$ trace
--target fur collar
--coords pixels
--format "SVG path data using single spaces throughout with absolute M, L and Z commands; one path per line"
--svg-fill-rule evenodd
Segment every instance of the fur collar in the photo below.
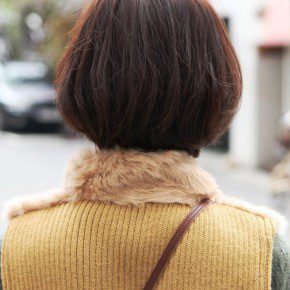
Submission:
M 186 153 L 177 151 L 168 151 L 152 153 L 129 150 L 115 149 L 117 150 L 104 150 L 96 152 L 92 150 L 85 150 L 70 161 L 65 175 L 64 184 L 64 191 L 69 192 L 73 200 L 86 200 L 112 202 L 119 204 L 132 204 L 136 205 L 147 202 L 166 203 L 183 203 L 192 205 L 201 199 L 205 197 L 215 198 L 220 192 L 213 178 L 206 172 L 197 166 L 196 159 Z
M 203 198 L 208 197 L 220 204 L 228 205 L 265 217 L 270 217 L 277 221 L 280 231 L 284 232 L 286 227 L 285 219 L 281 215 L 270 209 L 263 207 L 257 207 L 236 198 L 228 198 L 222 194 L 212 176 L 199 167 L 195 158 L 182 151 L 163 151 L 152 153 L 117 148 L 113 150 L 98 150 L 88 149 L 84 150 L 71 159 L 66 170 L 64 181 L 61 188 L 30 196 L 22 196 L 11 199 L 6 205 L 5 215 L 9 219 L 27 212 L 41 209 L 64 203 L 87 200 L 88 201 L 101 201 L 124 205 L 129 204 L 137 205 L 147 203 L 178 203 L 193 206 Z

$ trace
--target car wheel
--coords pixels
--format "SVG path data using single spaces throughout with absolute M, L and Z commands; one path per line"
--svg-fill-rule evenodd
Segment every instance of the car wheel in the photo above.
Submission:
M 8 127 L 6 113 L 1 107 L 0 110 L 0 131 L 3 131 L 8 129 Z

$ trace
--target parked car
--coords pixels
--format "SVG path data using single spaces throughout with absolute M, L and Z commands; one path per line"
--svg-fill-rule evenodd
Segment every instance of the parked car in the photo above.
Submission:
M 61 125 L 61 119 L 54 105 L 54 99 L 55 93 L 50 76 L 49 70 L 45 64 L 38 62 L 25 62 L 15 61 L 13 62 L 8 62 L 0 66 L 0 129 L 5 129 L 9 128 L 14 129 L 22 129 L 32 124 L 48 124 Z

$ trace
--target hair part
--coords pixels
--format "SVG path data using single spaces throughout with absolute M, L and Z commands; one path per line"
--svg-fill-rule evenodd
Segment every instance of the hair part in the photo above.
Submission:
M 241 96 L 242 78 L 238 60 L 224 24 L 209 3 L 205 0 L 93 0 L 81 16 L 72 34 L 72 39 L 58 68 L 56 80 L 57 98 L 57 106 L 64 119 L 76 130 L 82 132 L 100 148 L 111 148 L 117 145 L 124 148 L 140 148 L 144 150 L 173 149 L 188 150 L 197 149 L 212 144 L 227 130 L 237 110 Z

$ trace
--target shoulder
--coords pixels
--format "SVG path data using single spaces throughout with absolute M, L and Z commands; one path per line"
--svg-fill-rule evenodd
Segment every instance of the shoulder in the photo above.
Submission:
M 284 218 L 278 213 L 265 207 L 257 207 L 236 199 L 228 199 L 214 205 L 208 213 L 212 215 L 212 222 L 215 228 L 220 228 L 219 235 L 223 237 L 223 242 L 226 242 L 229 248 L 232 243 L 239 244 L 241 241 L 243 245 L 243 257 L 250 253 L 252 261 L 256 255 L 256 261 L 260 263 L 261 256 L 270 267 L 269 278 L 271 275 L 271 290 L 283 290 L 290 289 L 290 255 L 289 248 L 285 240 L 281 234 L 285 231 L 286 224 Z M 233 253 L 237 256 L 233 251 L 230 252 Z
M 277 234 L 274 239 L 273 249 L 272 270 L 272 284 L 271 282 L 272 289 L 289 289 L 290 287 L 290 255 L 288 246 L 285 240 L 281 235 Z
M 255 241 L 260 245 L 261 241 L 268 241 L 264 245 L 264 250 L 266 247 L 269 254 L 268 257 L 271 262 L 271 289 L 283 290 L 290 289 L 290 255 L 289 248 L 283 236 L 285 234 L 287 226 L 287 221 L 281 214 L 269 208 L 262 206 L 255 206 L 247 202 L 242 201 L 236 198 L 224 198 L 219 201 L 221 209 L 225 214 L 232 213 L 236 220 L 243 220 L 243 230 L 256 236 Z M 261 252 L 261 247 L 259 245 L 259 251 Z
M 216 203 L 212 205 L 203 213 L 204 217 L 201 217 L 200 220 L 204 220 L 203 225 L 212 229 L 214 228 L 217 235 L 221 236 L 223 241 L 226 241 L 230 243 L 239 243 L 239 240 L 243 240 L 257 245 L 265 244 L 268 254 L 272 251 L 271 247 L 277 230 L 277 222 L 269 216 L 263 215 L 252 210 L 251 211 L 238 206 L 226 203 Z
M 217 202 L 220 206 L 224 206 L 224 210 L 226 209 L 235 212 L 235 216 L 247 217 L 247 221 L 250 221 L 255 224 L 258 221 L 263 224 L 269 227 L 273 227 L 273 234 L 277 233 L 281 235 L 285 235 L 287 228 L 287 221 L 285 217 L 276 211 L 272 209 L 265 206 L 257 206 L 243 200 L 239 198 L 233 197 L 222 196 L 217 198 Z M 274 234 L 273 237 L 274 239 Z

